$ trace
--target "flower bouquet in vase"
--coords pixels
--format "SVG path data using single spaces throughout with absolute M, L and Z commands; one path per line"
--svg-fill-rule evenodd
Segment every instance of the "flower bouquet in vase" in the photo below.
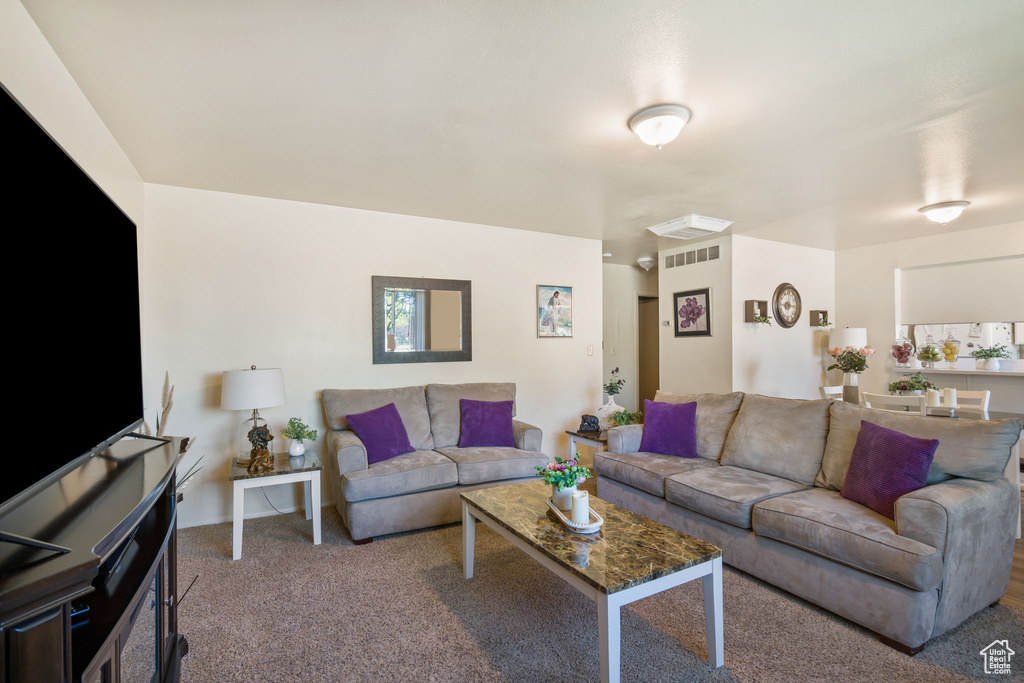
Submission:
M 935 387 L 933 382 L 919 371 L 910 375 L 904 375 L 897 380 L 888 385 L 888 390 L 891 394 L 906 395 L 920 395 L 925 391 Z
M 579 464 L 577 460 L 571 459 L 564 461 L 556 456 L 553 462 L 545 466 L 535 466 L 536 474 L 543 478 L 545 482 L 552 485 L 552 500 L 560 510 L 568 511 L 572 510 L 572 493 L 576 491 L 578 485 L 583 483 L 589 478 L 593 476 L 589 469 Z
M 616 403 L 614 397 L 620 393 L 625 381 L 618 376 L 620 370 L 617 366 L 610 374 L 610 380 L 603 387 L 604 392 L 608 394 L 609 398 L 607 402 L 595 410 L 595 414 L 599 419 L 599 426 L 602 432 L 606 431 L 611 427 L 616 426 L 612 419 L 613 415 L 624 409 Z
M 867 345 L 860 348 L 852 346 L 829 348 L 828 352 L 836 361 L 826 370 L 839 369 L 844 373 L 843 389 L 843 400 L 852 403 L 859 403 L 858 375 L 868 368 L 867 358 L 876 351 L 873 347 Z

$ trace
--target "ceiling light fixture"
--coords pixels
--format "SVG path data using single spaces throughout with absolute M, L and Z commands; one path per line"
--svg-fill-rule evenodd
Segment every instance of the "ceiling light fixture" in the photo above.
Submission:
M 647 272 L 656 264 L 656 259 L 652 257 L 642 257 L 637 259 L 636 263 Z
M 949 201 L 930 205 L 920 208 L 918 211 L 922 213 L 930 220 L 938 223 L 945 224 L 959 217 L 965 208 L 971 203 L 967 201 Z
M 639 136 L 642 141 L 659 149 L 676 138 L 691 116 L 690 110 L 680 105 L 672 104 L 664 104 L 649 107 L 639 111 L 632 116 L 628 123 L 630 129 Z

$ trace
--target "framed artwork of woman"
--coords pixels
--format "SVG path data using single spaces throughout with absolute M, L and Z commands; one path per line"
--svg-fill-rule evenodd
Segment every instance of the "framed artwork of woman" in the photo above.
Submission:
M 564 286 L 557 286 L 537 285 L 537 329 L 538 337 L 573 337 L 572 312 L 572 287 Z

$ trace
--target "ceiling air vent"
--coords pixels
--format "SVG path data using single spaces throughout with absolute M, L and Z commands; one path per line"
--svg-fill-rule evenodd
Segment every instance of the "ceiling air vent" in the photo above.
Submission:
M 647 228 L 659 236 L 687 240 L 714 234 L 722 231 L 729 227 L 734 222 L 695 214 L 691 214 Z

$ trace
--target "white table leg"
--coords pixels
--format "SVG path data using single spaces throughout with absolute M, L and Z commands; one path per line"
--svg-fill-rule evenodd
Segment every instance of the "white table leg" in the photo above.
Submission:
M 312 475 L 311 478 L 305 482 L 303 486 L 304 490 L 304 502 L 305 518 L 309 521 L 312 517 L 312 505 L 311 500 L 312 496 L 311 492 L 312 488 Z
M 712 561 L 713 571 L 702 578 L 707 647 L 709 664 L 714 668 L 723 667 L 724 661 L 723 593 L 722 558 L 717 558 Z
M 577 445 L 576 438 L 572 435 L 569 435 L 569 459 L 576 459 Z
M 237 560 L 241 558 L 243 524 L 244 510 L 244 493 L 245 489 L 241 480 L 234 481 L 233 492 L 233 560 Z
M 313 471 L 310 483 L 309 481 L 310 502 L 307 506 L 307 519 L 311 515 L 313 523 L 313 527 L 314 545 L 321 545 L 321 484 L 319 471 Z
M 468 504 L 462 500 L 463 553 L 464 575 L 465 579 L 471 579 L 473 575 L 474 565 L 475 537 L 475 519 L 470 513 Z
M 617 683 L 620 678 L 620 654 L 621 640 L 620 617 L 620 606 L 604 593 L 599 593 L 597 597 L 601 679 L 602 683 Z

